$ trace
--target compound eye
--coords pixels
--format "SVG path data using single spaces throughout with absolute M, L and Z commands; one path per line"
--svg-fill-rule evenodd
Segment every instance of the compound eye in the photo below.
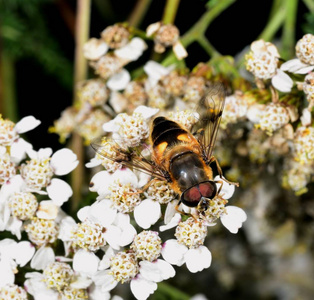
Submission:
M 213 198 L 216 196 L 216 184 L 214 182 L 208 181 L 209 182 L 204 182 L 199 184 L 199 189 L 202 196 L 208 198 L 212 199 Z
M 199 202 L 202 196 L 200 192 L 196 186 L 195 186 L 185 191 L 184 192 L 181 197 L 182 202 L 186 205 L 190 207 L 196 207 Z

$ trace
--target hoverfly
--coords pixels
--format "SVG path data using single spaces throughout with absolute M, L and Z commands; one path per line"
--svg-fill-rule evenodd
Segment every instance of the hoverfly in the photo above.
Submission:
M 136 151 L 131 149 L 124 150 L 116 144 L 113 153 L 106 152 L 102 146 L 101 139 L 92 143 L 92 146 L 97 153 L 104 157 L 120 163 L 127 167 L 133 168 L 145 173 L 149 174 L 154 178 L 167 181 L 175 192 L 180 195 L 180 200 L 177 206 L 177 210 L 180 203 L 182 203 L 189 207 L 197 207 L 199 212 L 204 212 L 208 207 L 209 201 L 217 196 L 221 192 L 217 188 L 216 183 L 213 179 L 213 172 L 210 164 L 215 162 L 220 176 L 222 179 L 222 171 L 217 160 L 212 154 L 217 135 L 218 130 L 224 107 L 225 97 L 225 91 L 222 84 L 217 83 L 210 87 L 207 93 L 198 103 L 196 110 L 199 116 L 198 122 L 194 125 L 190 131 L 179 124 L 165 117 L 159 116 L 153 119 L 150 134 L 150 143 L 152 148 L 151 158 L 147 159 Z M 223 179 L 228 183 L 238 185 L 238 183 L 233 183 Z

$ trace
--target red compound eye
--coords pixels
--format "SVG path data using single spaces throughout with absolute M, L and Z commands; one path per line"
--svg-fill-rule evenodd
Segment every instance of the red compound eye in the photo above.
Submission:
M 183 195 L 183 200 L 194 203 L 194 202 L 198 203 L 200 200 L 202 196 L 197 187 L 195 186 L 185 191 Z
M 216 191 L 216 187 L 215 183 L 211 182 L 204 182 L 199 184 L 199 189 L 202 196 L 208 198 L 213 198 L 214 195 L 215 197 Z

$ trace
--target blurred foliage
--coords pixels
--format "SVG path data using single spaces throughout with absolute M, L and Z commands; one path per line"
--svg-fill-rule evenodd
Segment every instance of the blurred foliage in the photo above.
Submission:
M 57 41 L 50 31 L 51 24 L 47 24 L 46 20 L 43 16 L 44 11 L 55 1 L 49 0 L 0 0 L 1 39 L 2 37 L 3 50 L 10 54 L 14 59 L 19 59 L 24 57 L 28 57 L 37 61 L 46 71 L 59 79 L 64 86 L 71 88 L 72 84 L 73 63 L 67 59 L 60 49 Z
M 309 33 L 314 34 L 314 12 L 310 13 L 305 14 L 306 23 L 304 24 L 303 24 L 302 28 L 304 32 L 305 33 Z

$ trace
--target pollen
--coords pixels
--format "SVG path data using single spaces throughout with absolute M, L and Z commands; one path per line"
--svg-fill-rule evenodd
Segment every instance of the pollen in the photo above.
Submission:
M 272 103 L 268 105 L 267 105 L 265 109 L 262 114 L 259 125 L 260 128 L 265 131 L 268 135 L 272 135 L 274 131 L 278 130 L 289 122 L 290 118 L 288 110 L 281 104 L 279 103 Z
M 53 262 L 55 263 L 51 263 L 43 270 L 44 280 L 48 288 L 53 289 L 60 291 L 67 287 L 71 281 L 72 277 L 74 273 L 70 266 L 66 263 L 60 262 Z
M 0 288 L 0 299 L 3 300 L 26 300 L 28 299 L 27 292 L 21 287 L 17 285 L 13 284 L 6 284 Z
M 147 197 L 155 201 L 157 201 L 161 204 L 166 204 L 175 199 L 176 198 L 176 194 L 174 191 L 166 181 L 156 180 L 154 180 L 145 193 Z
M 247 70 L 253 73 L 254 76 L 259 79 L 269 79 L 273 77 L 276 73 L 278 65 L 279 58 L 279 54 L 277 48 L 272 43 L 263 41 L 264 40 L 259 40 L 251 43 L 251 50 L 245 57 Z
M 75 246 L 79 246 L 79 247 L 89 251 L 96 251 L 106 244 L 106 242 L 104 236 L 104 228 L 100 225 L 96 223 L 94 223 L 88 220 L 84 221 L 84 222 L 77 224 L 77 227 L 73 230 L 72 235 L 73 245 Z
M 198 119 L 196 114 L 191 110 L 183 110 L 185 111 L 170 112 L 169 114 L 169 118 L 174 121 L 182 125 L 182 126 L 188 130 L 191 130 L 192 126 L 198 122 Z
M 146 139 L 149 135 L 149 128 L 142 114 L 140 113 L 134 113 L 130 116 L 124 113 L 120 114 L 121 117 L 119 133 L 123 138 L 123 139 L 128 147 L 135 147 L 139 145 L 142 140 Z
M 158 234 L 158 232 L 152 231 L 143 231 L 140 233 L 135 237 L 133 242 L 130 247 L 134 252 L 137 258 L 137 259 L 151 261 L 151 262 L 156 260 L 160 255 L 162 247 L 161 244 L 162 243 L 161 239 Z
M 225 205 L 226 205 L 228 201 L 219 196 L 217 196 L 213 199 L 209 200 L 208 205 L 209 203 L 208 207 L 202 216 L 202 218 L 211 224 L 215 222 L 218 218 L 219 219 L 222 214 L 226 213 Z
M 130 33 L 128 29 L 124 26 L 120 24 L 116 24 L 112 26 L 109 26 L 102 31 L 101 33 L 101 37 L 102 39 L 110 48 L 115 49 L 120 48 L 124 46 L 128 43 L 130 37 Z
M 10 146 L 18 137 L 18 135 L 14 129 L 15 125 L 16 124 L 11 121 L 6 119 L 3 119 L 2 117 L 0 113 L 0 145 L 3 146 Z
M 297 128 L 294 135 L 293 146 L 293 152 L 295 160 L 301 163 L 302 164 L 313 162 L 314 158 L 314 128 L 312 127 L 305 127 L 304 126 Z
M 110 265 L 110 272 L 116 281 L 123 283 L 128 282 L 133 278 L 139 273 L 139 266 L 137 261 L 136 256 L 133 252 L 118 252 L 116 255 L 111 258 Z
M 32 193 L 26 192 L 17 192 L 9 198 L 9 205 L 11 212 L 11 214 L 21 220 L 27 220 L 32 218 L 37 210 L 38 206 L 38 202 L 36 198 Z
M 12 161 L 11 163 L 10 156 L 6 153 L 0 157 L 0 185 L 2 185 L 5 183 L 16 174 L 16 167 L 14 163 Z
M 56 222 L 53 220 L 39 219 L 41 218 L 34 217 L 29 223 L 24 226 L 26 232 L 27 232 L 29 240 L 33 243 L 39 247 L 45 245 L 50 244 L 56 241 L 59 232 L 59 228 Z
M 53 175 L 53 171 L 50 165 L 50 159 L 48 158 L 45 158 L 41 159 L 32 159 L 25 164 L 22 165 L 20 171 L 21 171 L 21 175 L 26 182 L 28 186 L 32 189 L 36 190 L 40 190 L 43 188 L 47 187 L 50 183 Z
M 306 64 L 313 65 L 314 65 L 314 35 L 310 34 L 306 34 L 297 42 L 296 47 L 296 55 L 300 60 L 302 62 Z
M 114 206 L 119 212 L 124 213 L 128 213 L 132 212 L 137 205 L 141 202 L 141 194 L 139 190 L 134 187 L 129 183 L 127 184 L 123 184 L 118 180 L 117 179 L 109 188 L 110 192 L 111 190 L 110 199 Z
M 180 222 L 176 228 L 175 236 L 180 244 L 182 244 L 188 247 L 189 248 L 196 248 L 203 244 L 207 234 L 207 227 L 200 222 L 191 217 L 185 221 L 184 222 Z
M 71 286 L 71 285 L 65 287 L 62 292 L 62 300 L 79 300 L 88 299 L 88 293 L 86 289 L 77 289 Z
M 109 97 L 109 91 L 104 80 L 100 78 L 96 79 L 92 79 L 84 81 L 79 83 L 77 89 L 78 97 L 81 104 L 86 103 L 90 104 L 93 107 L 100 106 L 105 104 Z

